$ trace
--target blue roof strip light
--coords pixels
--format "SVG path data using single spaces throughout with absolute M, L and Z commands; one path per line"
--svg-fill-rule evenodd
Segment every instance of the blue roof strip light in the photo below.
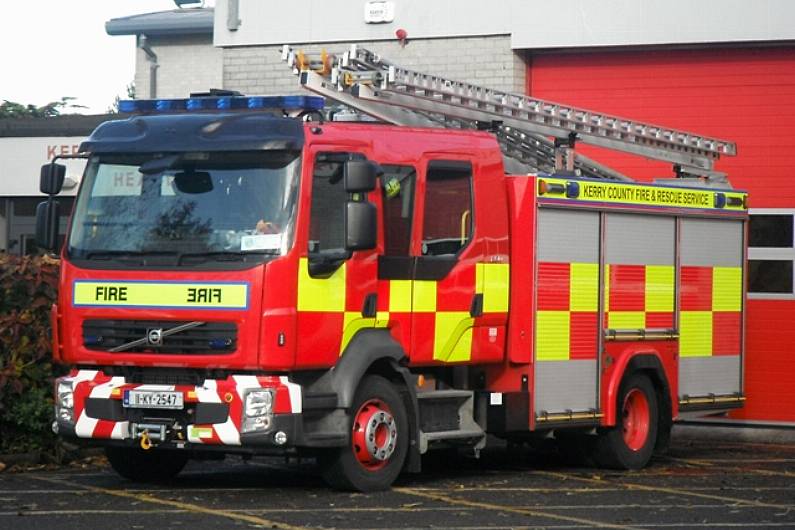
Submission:
M 181 99 L 131 100 L 120 100 L 118 107 L 119 112 L 126 113 L 168 113 L 200 111 L 255 110 L 313 111 L 323 110 L 324 105 L 324 98 L 317 96 L 222 96 L 218 97 L 200 97 Z

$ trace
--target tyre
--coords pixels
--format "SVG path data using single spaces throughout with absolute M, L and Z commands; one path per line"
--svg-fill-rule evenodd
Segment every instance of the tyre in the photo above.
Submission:
M 659 410 L 656 392 L 649 378 L 639 373 L 634 373 L 625 378 L 620 387 L 617 398 L 616 409 L 617 418 L 616 426 L 602 431 L 595 442 L 593 457 L 598 466 L 614 469 L 637 470 L 646 466 L 653 454 L 659 426 Z
M 105 447 L 105 453 L 111 466 L 118 474 L 127 479 L 138 482 L 154 482 L 165 481 L 174 477 L 183 469 L 189 459 L 188 454 L 183 451 L 177 451 L 158 449 L 143 450 L 137 447 Z
M 401 472 L 407 453 L 409 436 L 407 416 L 404 404 L 396 388 L 383 377 L 370 375 L 363 378 L 355 395 L 349 421 L 350 438 L 346 446 L 327 453 L 321 460 L 323 478 L 331 486 L 338 489 L 366 492 L 388 489 Z

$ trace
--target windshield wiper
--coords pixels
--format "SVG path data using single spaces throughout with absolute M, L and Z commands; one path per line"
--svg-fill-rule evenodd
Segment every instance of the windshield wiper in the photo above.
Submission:
M 278 255 L 280 251 L 275 250 L 267 250 L 237 251 L 213 251 L 190 253 L 184 253 L 179 256 L 177 265 L 182 264 L 184 259 L 192 259 L 200 261 L 206 261 L 210 260 L 221 261 L 246 261 L 247 256 Z
M 155 251 L 105 250 L 101 250 L 97 251 L 89 252 L 86 255 L 86 259 L 91 260 L 112 260 L 122 258 L 141 258 L 167 256 L 179 256 L 178 252 L 174 251 Z

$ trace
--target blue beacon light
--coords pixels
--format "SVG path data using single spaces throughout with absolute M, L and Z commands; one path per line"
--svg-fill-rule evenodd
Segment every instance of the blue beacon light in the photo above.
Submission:
M 170 113 L 204 111 L 252 110 L 316 111 L 324 108 L 324 98 L 317 96 L 220 96 L 218 97 L 199 97 L 179 99 L 162 99 L 120 100 L 118 108 L 121 113 Z

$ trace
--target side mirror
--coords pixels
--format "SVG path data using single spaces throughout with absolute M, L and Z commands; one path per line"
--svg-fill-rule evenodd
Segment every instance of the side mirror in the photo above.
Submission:
M 384 173 L 379 165 L 371 161 L 365 160 L 348 160 L 344 166 L 344 182 L 345 190 L 349 193 L 362 193 L 374 190 L 376 186 L 376 179 L 379 174 Z
M 45 194 L 50 195 L 56 195 L 62 190 L 66 172 L 66 168 L 64 165 L 53 163 L 42 165 L 40 175 L 40 191 Z
M 376 245 L 377 219 L 376 207 L 372 203 L 366 202 L 358 202 L 350 201 L 346 203 L 345 224 L 346 250 L 352 251 L 373 249 Z
M 36 231 L 35 235 L 38 246 L 49 251 L 55 251 L 58 241 L 59 217 L 59 203 L 51 199 L 37 204 L 36 213 Z

